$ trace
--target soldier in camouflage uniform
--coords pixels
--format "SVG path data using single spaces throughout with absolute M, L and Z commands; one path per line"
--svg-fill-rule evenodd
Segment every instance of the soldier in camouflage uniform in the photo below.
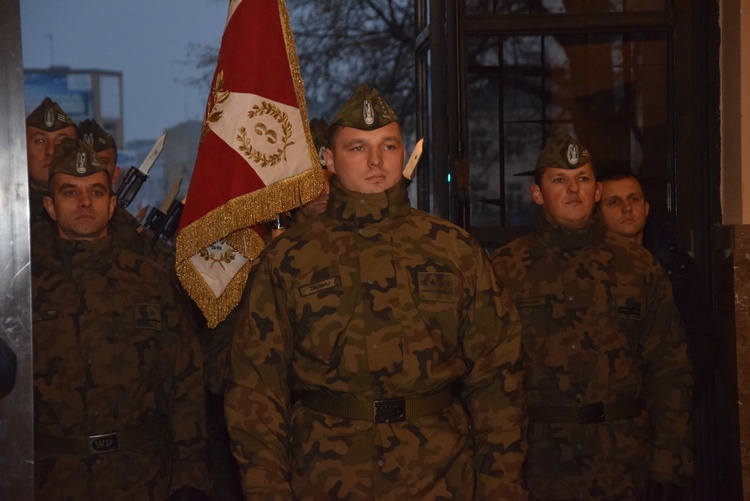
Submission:
M 509 288 L 522 320 L 529 419 L 528 437 L 529 450 L 524 474 L 532 499 L 549 500 L 594 499 L 680 499 L 682 486 L 688 485 L 692 470 L 690 415 L 692 379 L 684 331 L 672 297 L 671 288 L 664 270 L 644 248 L 606 230 L 594 210 L 600 195 L 588 151 L 568 135 L 560 131 L 551 138 L 537 163 L 531 198 L 543 209 L 532 233 L 508 244 L 493 255 L 492 266 Z
M 227 422 L 247 499 L 526 499 L 520 472 L 525 454 L 525 420 L 519 320 L 509 297 L 494 276 L 486 253 L 469 235 L 449 222 L 410 208 L 402 175 L 404 149 L 398 119 L 377 92 L 362 85 L 333 120 L 325 162 L 334 175 L 326 214 L 295 225 L 266 246 L 252 281 L 230 351 L 231 378 L 225 404 Z
M 108 222 L 116 206 L 108 172 L 102 167 L 92 149 L 80 140 L 66 139 L 59 144 L 51 161 L 49 196 L 44 199 L 45 207 L 58 226 L 52 244 L 38 248 L 32 245 L 32 302 L 33 308 L 35 424 L 35 497 L 46 500 L 117 499 L 203 501 L 208 479 L 203 453 L 205 444 L 203 365 L 198 342 L 162 267 L 142 255 L 120 247 L 117 236 L 108 233 Z
M 711 310 L 711 302 L 696 262 L 689 254 L 678 247 L 674 240 L 658 222 L 649 216 L 649 205 L 645 198 L 640 180 L 633 173 L 624 169 L 613 172 L 602 178 L 602 198 L 598 205 L 604 226 L 609 230 L 618 233 L 643 246 L 657 258 L 666 269 L 671 284 L 676 305 L 684 321 L 693 369 L 694 387 L 694 400 L 697 404 L 713 382 L 718 361 L 719 344 L 716 334 L 717 326 Z

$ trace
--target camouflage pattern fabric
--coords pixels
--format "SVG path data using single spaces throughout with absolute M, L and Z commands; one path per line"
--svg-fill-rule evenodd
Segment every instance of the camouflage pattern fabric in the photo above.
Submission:
M 506 291 L 499 286 L 484 250 L 465 232 L 450 223 L 409 207 L 404 182 L 382 193 L 367 195 L 345 191 L 334 177 L 326 214 L 296 225 L 268 244 L 254 275 L 230 349 L 231 378 L 225 400 L 225 410 L 234 454 L 239 463 L 247 499 L 526 499 L 520 472 L 525 455 L 525 414 L 519 319 Z M 335 417 L 308 409 L 300 402 L 292 403 L 290 393 L 311 390 L 369 400 L 424 395 L 457 381 L 462 380 L 461 398 L 440 413 L 389 424 Z
M 605 231 L 597 215 L 584 230 L 567 230 L 549 223 L 542 215 L 531 234 L 513 241 L 493 254 L 492 266 L 510 290 L 522 321 L 528 405 L 566 406 L 639 400 L 645 410 L 641 416 L 594 424 L 562 423 L 530 423 L 528 430 L 529 450 L 524 474 L 532 499 L 628 499 L 644 493 L 647 478 L 666 484 L 687 485 L 692 474 L 690 415 L 692 379 L 684 329 L 672 297 L 671 287 L 664 271 L 647 250 L 614 233 Z
M 204 391 L 201 354 L 197 339 L 163 270 L 158 264 L 138 254 L 119 248 L 115 235 L 92 241 L 64 240 L 54 236 L 52 245 L 32 248 L 32 301 L 33 307 L 35 426 L 37 434 L 61 437 L 79 437 L 129 430 L 166 417 L 169 433 L 160 440 L 133 448 L 96 455 L 46 452 L 40 440 L 35 458 L 35 486 L 37 499 L 116 499 L 163 500 L 176 488 L 191 486 L 205 491 L 208 487 L 208 477 L 203 455 L 205 446 Z

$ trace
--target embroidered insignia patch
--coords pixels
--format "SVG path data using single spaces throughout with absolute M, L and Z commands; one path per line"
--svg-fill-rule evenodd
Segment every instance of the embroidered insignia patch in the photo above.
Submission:
M 341 285 L 341 280 L 340 276 L 336 276 L 329 278 L 313 283 L 301 286 L 299 290 L 301 297 L 303 297 L 331 288 L 336 287 Z
M 159 306 L 154 304 L 136 304 L 134 307 L 135 327 L 139 329 L 146 329 L 161 330 L 161 312 Z
M 76 172 L 82 174 L 86 173 L 87 167 L 87 154 L 84 152 L 79 152 L 76 159 Z
M 576 144 L 570 143 L 567 149 L 567 161 L 570 166 L 574 166 L 578 163 L 579 159 L 579 152 L 578 148 Z
M 617 318 L 636 320 L 641 319 L 641 302 L 636 298 L 632 296 L 616 296 L 617 306 Z
M 420 299 L 428 301 L 451 302 L 455 301 L 454 282 L 454 273 L 425 272 L 418 272 L 418 291 Z
M 44 118 L 44 123 L 47 128 L 49 128 L 53 126 L 55 122 L 55 113 L 53 108 L 47 108 L 45 109 Z
M 363 119 L 366 125 L 373 125 L 375 117 L 374 109 L 372 103 L 368 98 L 363 101 Z

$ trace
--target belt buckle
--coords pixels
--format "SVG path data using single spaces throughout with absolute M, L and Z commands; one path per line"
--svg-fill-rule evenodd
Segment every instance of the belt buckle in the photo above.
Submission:
M 373 421 L 376 423 L 388 423 L 405 421 L 406 417 L 405 402 L 405 398 L 392 398 L 394 399 L 374 400 L 374 414 Z
M 578 424 L 591 424 L 603 422 L 605 419 L 604 406 L 603 402 L 597 402 L 599 403 L 578 406 Z
M 89 436 L 89 448 L 90 454 L 101 454 L 116 451 L 119 449 L 119 442 L 118 435 L 115 431 L 114 433 L 105 434 Z

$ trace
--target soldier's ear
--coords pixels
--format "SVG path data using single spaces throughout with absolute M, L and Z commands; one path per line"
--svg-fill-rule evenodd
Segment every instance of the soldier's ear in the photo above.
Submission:
M 532 200 L 538 205 L 543 205 L 544 201 L 541 191 L 540 187 L 535 183 L 531 185 L 531 192 Z
M 43 201 L 45 209 L 49 215 L 52 220 L 56 222 L 57 220 L 56 213 L 54 208 L 54 204 L 52 198 L 48 196 L 44 196 Z
M 119 166 L 115 166 L 113 169 L 112 176 L 112 181 L 111 183 L 112 187 L 115 187 L 119 181 L 121 176 L 122 172 L 121 168 Z
M 110 196 L 109 219 L 107 220 L 111 220 L 112 217 L 117 204 L 117 198 L 114 194 Z
M 323 158 L 325 162 L 326 167 L 331 173 L 335 174 L 335 168 L 332 150 L 329 148 L 325 148 L 323 151 Z

